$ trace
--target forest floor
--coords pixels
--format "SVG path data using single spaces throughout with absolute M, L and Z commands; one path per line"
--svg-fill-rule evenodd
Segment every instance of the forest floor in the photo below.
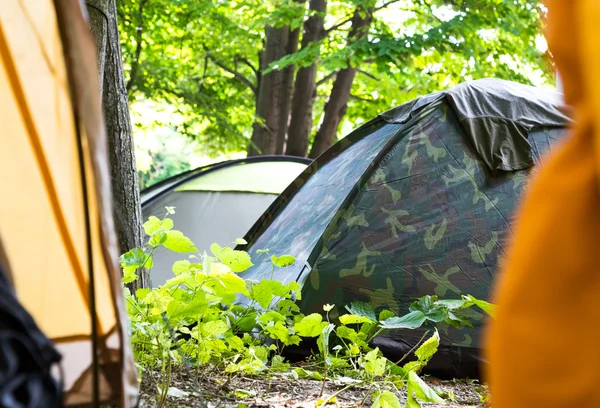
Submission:
M 268 378 L 262 377 L 225 376 L 221 374 L 204 375 L 196 381 L 186 373 L 172 373 L 168 395 L 162 406 L 167 407 L 241 408 L 245 407 L 310 408 L 315 407 L 320 400 L 329 399 L 335 394 L 335 401 L 326 405 L 321 403 L 320 407 L 371 407 L 373 390 L 367 385 L 352 385 L 336 380 L 326 381 L 324 389 L 321 381 L 302 379 L 296 379 L 283 375 Z M 483 408 L 489 406 L 483 401 L 488 389 L 477 381 L 465 380 L 444 381 L 425 376 L 424 381 L 433 388 L 446 400 L 446 404 L 422 403 L 423 408 Z M 140 408 L 158 407 L 157 399 L 158 389 L 151 376 L 145 375 L 142 381 Z M 407 401 L 405 392 L 397 393 L 401 401 Z

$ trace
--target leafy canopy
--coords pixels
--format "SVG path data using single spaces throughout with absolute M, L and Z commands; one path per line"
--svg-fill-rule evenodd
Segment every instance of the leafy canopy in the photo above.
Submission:
M 174 130 L 197 139 L 206 153 L 214 155 L 245 150 L 254 123 L 257 93 L 261 73 L 293 64 L 296 68 L 317 62 L 317 99 L 313 108 L 313 131 L 317 127 L 336 72 L 350 64 L 358 68 L 341 134 L 384 111 L 423 94 L 447 88 L 468 79 L 495 77 L 538 85 L 548 83 L 551 79 L 542 32 L 542 20 L 545 10 L 540 0 L 501 0 L 354 0 L 350 2 L 328 1 L 325 19 L 325 34 L 322 40 L 308 44 L 297 52 L 285 56 L 268 67 L 261 64 L 266 24 L 302 29 L 303 22 L 308 16 L 307 2 L 288 0 L 236 0 L 232 1 L 184 0 L 120 0 L 118 4 L 122 46 L 131 100 L 148 99 L 168 104 L 175 108 L 179 120 L 168 123 Z M 365 38 L 349 43 L 347 37 L 354 11 L 358 6 L 374 8 L 374 19 Z

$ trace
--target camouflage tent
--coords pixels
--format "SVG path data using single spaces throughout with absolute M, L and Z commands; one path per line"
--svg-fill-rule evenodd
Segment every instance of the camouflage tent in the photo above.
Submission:
M 570 120 L 559 94 L 501 80 L 488 79 L 464 83 L 451 90 L 425 96 L 383 114 L 353 132 L 315 160 L 271 206 L 245 237 L 255 265 L 246 275 L 246 279 L 259 279 L 270 274 L 270 264 L 267 256 L 254 253 L 257 249 L 268 248 L 271 254 L 291 254 L 297 257 L 296 265 L 280 270 L 278 277 L 285 282 L 296 280 L 304 286 L 300 308 L 304 313 L 321 312 L 323 303 L 335 303 L 338 312 L 353 301 L 369 301 L 378 309 L 388 308 L 399 314 L 407 314 L 410 303 L 422 296 L 432 294 L 447 299 L 455 299 L 466 293 L 486 300 L 512 228 L 512 217 L 529 175 L 544 153 L 562 136 Z M 462 330 L 440 326 L 441 348 L 430 364 L 430 372 L 445 377 L 478 375 L 480 338 L 484 321 L 484 315 L 474 312 L 471 317 L 476 330 Z M 375 342 L 390 356 L 405 354 L 421 337 L 423 332 L 405 330 L 387 333 Z

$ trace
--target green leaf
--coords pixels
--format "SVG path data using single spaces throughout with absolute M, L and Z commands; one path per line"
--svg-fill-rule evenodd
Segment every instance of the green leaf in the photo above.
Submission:
M 143 224 L 144 232 L 149 236 L 151 236 L 160 229 L 160 230 L 167 231 L 173 228 L 173 222 L 171 219 L 167 218 L 161 221 L 160 219 L 155 216 L 150 216 L 148 220 Z
M 419 360 L 426 362 L 437 352 L 440 343 L 440 339 L 439 334 L 437 330 L 435 330 L 434 334 L 418 348 L 415 352 L 415 354 Z
M 425 364 L 419 360 L 415 360 L 409 362 L 405 364 L 402 368 L 406 373 L 411 371 L 418 372 L 425 366 Z
M 383 357 L 378 357 L 379 350 L 380 349 L 376 348 L 365 355 L 364 360 L 364 364 L 363 368 L 367 374 L 373 377 L 377 377 L 382 376 L 385 372 L 386 365 L 387 359 Z
M 241 331 L 246 332 L 251 332 L 256 326 L 256 313 L 253 313 L 241 319 L 236 322 L 236 325 Z
M 256 250 L 257 255 L 258 254 L 267 253 L 269 252 L 269 249 L 258 249 L 260 250 Z
M 171 230 L 166 233 L 167 239 L 164 244 L 165 247 L 170 250 L 179 253 L 197 252 L 198 251 L 191 240 L 184 236 L 182 232 L 175 230 Z
M 276 370 L 279 371 L 286 371 L 290 368 L 290 364 L 286 363 L 284 357 L 283 357 L 279 355 L 275 355 L 272 359 L 271 363 L 271 367 Z
M 414 395 L 413 397 L 414 392 L 410 384 L 407 387 L 407 400 L 405 406 L 405 408 L 421 408 L 421 405 L 415 400 Z
M 235 241 L 236 244 L 239 245 L 247 245 L 248 242 L 245 239 L 241 238 L 237 238 Z
M 332 324 L 326 324 L 322 329 L 318 339 L 317 342 L 319 348 L 322 354 L 326 357 L 329 351 L 329 338 L 335 326 Z
M 135 294 L 136 299 L 141 300 L 145 299 L 148 294 L 150 293 L 150 289 L 148 288 L 141 288 L 137 290 Z
M 208 307 L 205 292 L 199 291 L 195 293 L 193 300 L 183 303 L 177 300 L 172 300 L 169 304 L 167 308 L 167 314 L 170 318 L 181 317 L 179 316 L 188 317 L 195 317 L 203 313 Z
M 277 267 L 283 268 L 291 265 L 295 263 L 296 259 L 296 258 L 290 255 L 283 255 L 279 257 L 273 255 L 271 258 L 272 263 Z
M 456 328 L 463 328 L 461 327 L 466 326 L 472 328 L 473 328 L 473 326 L 469 319 L 461 314 L 457 312 L 449 312 L 448 315 L 446 322 L 452 326 Z
M 286 290 L 288 291 L 295 296 L 297 300 L 300 300 L 301 298 L 302 287 L 298 282 L 294 281 L 292 281 L 286 285 Z
M 213 255 L 217 258 L 219 258 L 220 255 L 224 248 L 220 246 L 220 245 L 216 243 L 212 243 L 210 247 L 210 250 Z
M 340 326 L 336 329 L 336 333 L 338 337 L 350 340 L 353 343 L 357 343 L 364 342 L 363 340 L 355 330 L 346 326 Z
M 120 264 L 123 269 L 123 276 L 122 281 L 126 284 L 135 281 L 138 277 L 136 273 L 137 270 L 144 265 L 148 268 L 152 268 L 152 257 L 149 257 L 141 248 L 135 248 L 120 256 Z
M 161 223 L 160 219 L 155 216 L 150 216 L 149 218 L 143 225 L 144 230 L 147 235 L 150 236 L 160 228 Z
M 244 251 L 234 250 L 232 248 L 226 247 L 224 248 L 215 243 L 213 243 L 210 248 L 210 249 L 214 256 L 218 258 L 221 262 L 231 268 L 232 271 L 237 273 L 242 272 L 253 266 L 251 259 L 247 252 Z
M 294 313 L 298 313 L 300 310 L 298 305 L 294 301 L 285 299 L 278 302 L 277 307 L 278 311 L 283 314 L 287 316 Z
M 385 320 L 391 317 L 395 316 L 395 313 L 389 310 L 382 310 L 379 315 L 379 321 Z
M 322 381 L 323 379 L 322 375 L 320 373 L 311 371 L 298 367 L 293 370 L 298 374 L 299 378 L 303 378 L 301 379 L 308 378 L 313 379 L 318 381 Z
M 162 287 L 167 288 L 171 288 L 184 284 L 191 284 L 189 289 L 192 289 L 193 283 L 193 277 L 189 274 L 185 273 L 185 274 L 178 275 L 174 277 L 167 280 L 162 286 Z
M 199 325 L 202 335 L 206 338 L 215 337 L 220 335 L 228 331 L 229 329 L 228 325 L 224 321 L 218 320 L 210 321 L 206 323 L 202 323 Z
M 241 339 L 237 336 L 233 336 L 227 339 L 227 345 L 228 343 L 230 349 L 237 351 L 243 351 L 245 347 Z
M 481 300 L 477 299 L 471 295 L 464 296 L 463 294 L 463 299 L 473 303 L 474 304 L 480 308 L 489 315 L 494 318 L 495 316 L 495 305 L 491 303 Z
M 447 299 L 443 300 L 439 300 L 435 303 L 441 305 L 449 309 L 449 310 L 453 310 L 462 308 L 465 304 L 466 302 L 465 300 L 455 299 Z
M 270 322 L 285 322 L 286 318 L 284 316 L 277 312 L 273 311 L 268 311 L 259 318 L 257 319 L 261 322 L 266 325 Z
M 447 318 L 448 314 L 448 309 L 437 301 L 437 296 L 424 296 L 417 301 L 412 303 L 408 310 L 413 311 L 420 311 L 425 315 L 426 319 L 438 323 L 443 321 Z
M 267 308 L 271 302 L 273 298 L 272 281 L 264 280 L 264 278 L 261 282 L 252 286 L 250 294 L 250 298 L 256 301 L 262 308 Z
M 407 375 L 407 370 L 404 368 L 392 363 L 389 364 L 390 373 L 393 375 L 398 376 L 404 379 Z
M 288 288 L 284 286 L 281 282 L 273 280 L 269 280 L 269 284 L 271 288 L 274 297 L 284 297 L 289 294 L 289 292 Z
M 152 268 L 152 258 L 141 249 L 139 248 L 135 248 L 120 256 L 120 263 L 123 268 L 128 267 L 133 267 L 138 268 L 144 266 L 147 268 Z
M 376 321 L 377 319 L 373 307 L 371 303 L 363 302 L 352 302 L 350 306 L 346 306 L 346 309 L 353 315 L 362 316 L 367 317 L 371 321 Z
M 425 316 L 422 312 L 418 311 L 413 311 L 401 317 L 392 317 L 380 322 L 382 328 L 387 329 L 415 329 L 421 327 L 426 320 Z
M 138 278 L 136 272 L 138 268 L 136 267 L 125 267 L 123 270 L 123 274 L 122 281 L 125 285 L 126 284 L 136 281 Z
M 175 275 L 179 275 L 183 273 L 186 273 L 190 271 L 191 264 L 189 261 L 185 260 L 178 260 L 180 261 L 176 261 L 173 265 L 172 270 Z
M 399 400 L 395 394 L 389 391 L 383 391 L 378 394 L 371 408 L 401 408 L 401 404 Z
M 237 294 L 241 293 L 247 296 L 249 295 L 246 285 L 246 282 L 242 278 L 232 273 L 213 274 L 210 276 L 215 278 L 221 286 L 213 286 L 217 294 L 221 296 L 228 294 Z
M 158 230 L 151 237 L 149 241 L 149 245 L 153 247 L 158 247 L 166 242 L 167 238 L 166 232 Z
M 294 325 L 294 329 L 297 334 L 303 337 L 316 337 L 320 335 L 324 327 L 328 325 L 326 322 L 322 322 L 322 316 L 316 312 L 305 317 Z
M 269 325 L 266 329 L 269 334 L 271 338 L 282 341 L 286 346 L 289 339 L 289 331 L 281 322 L 277 322 L 273 325 Z
M 443 399 L 437 395 L 437 393 L 424 382 L 414 371 L 410 371 L 409 374 L 408 381 L 411 389 L 415 392 L 416 396 L 420 401 L 427 402 L 444 403 Z

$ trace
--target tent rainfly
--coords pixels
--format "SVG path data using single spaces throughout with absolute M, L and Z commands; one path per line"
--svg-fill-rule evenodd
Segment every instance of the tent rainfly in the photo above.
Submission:
M 0 205 L 0 225 L 2 269 L 12 283 L 18 299 L 47 338 L 53 342 L 61 357 L 63 396 L 65 406 L 99 406 L 103 403 L 126 407 L 135 406 L 137 399 L 137 376 L 130 347 L 118 260 L 119 253 L 113 224 L 106 139 L 101 107 L 94 41 L 87 24 L 83 3 L 75 0 L 0 0 L 0 154 L 1 190 L 6 193 Z
M 271 206 L 245 237 L 249 245 L 239 246 L 252 254 L 255 265 L 243 274 L 246 279 L 260 280 L 271 273 L 268 256 L 254 253 L 259 249 L 269 248 L 271 254 L 290 254 L 297 257 L 296 265 L 279 270 L 277 277 L 284 283 L 296 280 L 303 286 L 300 308 L 303 313 L 322 312 L 322 304 L 335 304 L 339 313 L 353 301 L 371 302 L 378 310 L 386 308 L 404 315 L 412 302 L 425 295 L 436 295 L 445 299 L 456 299 L 468 294 L 486 300 L 512 227 L 512 216 L 530 173 L 546 151 L 563 136 L 570 120 L 560 94 L 502 80 L 486 79 L 464 83 L 450 90 L 424 96 L 385 113 L 351 133 L 315 160 Z M 460 330 L 444 325 L 440 325 L 441 347 L 428 366 L 429 373 L 444 377 L 471 378 L 479 375 L 481 334 L 485 316 L 474 311 L 471 316 L 474 330 Z M 420 330 L 390 331 L 374 341 L 386 354 L 399 358 L 411 349 L 424 333 Z
M 176 227 L 194 242 L 200 253 L 209 252 L 210 245 L 214 242 L 224 245 L 229 245 L 239 238 L 243 237 L 279 194 L 287 188 L 312 161 L 305 158 L 286 156 L 259 156 L 236 160 L 231 160 L 199 168 L 174 176 L 144 190 L 141 194 L 143 216 L 146 219 L 151 216 L 162 218 L 165 214 L 165 207 L 175 207 L 175 214 L 170 215 Z M 173 276 L 171 270 L 174 262 L 180 259 L 180 255 L 159 247 L 154 256 L 151 277 L 153 286 L 161 285 Z

